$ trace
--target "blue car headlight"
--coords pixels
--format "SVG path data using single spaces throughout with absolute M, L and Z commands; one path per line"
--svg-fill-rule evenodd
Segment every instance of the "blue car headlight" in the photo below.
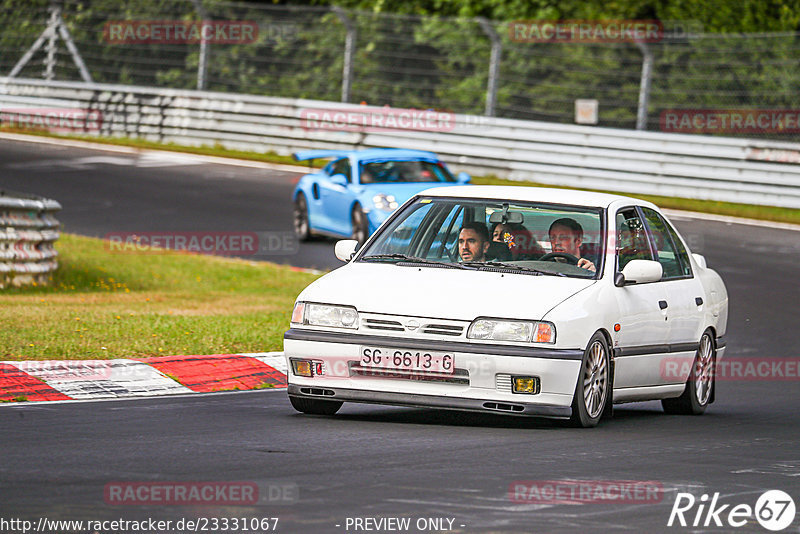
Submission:
M 381 193 L 375 195 L 372 200 L 375 207 L 377 209 L 390 212 L 398 208 L 399 205 L 396 199 L 393 195 L 388 195 Z

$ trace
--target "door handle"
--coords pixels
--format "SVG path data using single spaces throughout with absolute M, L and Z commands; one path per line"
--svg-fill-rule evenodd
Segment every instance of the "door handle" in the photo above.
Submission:
M 701 306 L 703 303 L 704 302 L 702 298 L 700 297 L 696 297 L 695 300 L 695 302 L 697 306 Z
M 660 300 L 658 304 L 659 304 L 660 309 L 663 310 L 667 308 L 668 306 L 668 305 L 667 301 L 663 300 Z

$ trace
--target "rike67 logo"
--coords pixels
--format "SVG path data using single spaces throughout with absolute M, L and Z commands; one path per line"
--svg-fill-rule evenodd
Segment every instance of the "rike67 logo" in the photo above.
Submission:
M 791 525 L 795 518 L 796 508 L 792 497 L 780 490 L 769 490 L 758 497 L 754 506 L 744 503 L 735 505 L 718 503 L 720 495 L 717 491 L 709 500 L 709 495 L 703 494 L 698 500 L 691 493 L 679 493 L 671 510 L 667 526 L 696 527 L 718 527 L 739 528 L 755 521 L 764 528 L 771 531 L 782 531 Z

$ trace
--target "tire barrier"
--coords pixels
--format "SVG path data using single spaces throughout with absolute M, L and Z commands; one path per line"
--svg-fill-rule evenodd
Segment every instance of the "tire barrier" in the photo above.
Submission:
M 59 236 L 59 223 L 53 214 L 62 208 L 57 201 L 29 195 L 0 190 L 0 288 L 51 283 L 54 271 L 58 268 L 57 255 L 54 245 Z

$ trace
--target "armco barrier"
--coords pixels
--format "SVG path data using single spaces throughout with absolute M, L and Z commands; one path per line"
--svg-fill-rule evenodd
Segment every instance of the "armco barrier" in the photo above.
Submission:
M 52 274 L 58 266 L 56 259 L 57 253 L 53 246 L 59 235 L 59 223 L 52 214 L 62 208 L 57 201 L 0 190 L 0 288 L 38 283 L 47 283 L 52 279 Z
M 65 121 L 68 127 L 80 133 L 102 136 L 125 136 L 190 145 L 222 145 L 229 148 L 290 154 L 293 150 L 313 148 L 393 147 L 431 149 L 460 170 L 546 184 L 691 198 L 800 208 L 800 144 L 735 138 L 649 132 L 452 114 L 450 124 L 444 128 L 390 129 L 358 127 L 356 119 L 335 123 L 308 120 L 308 110 L 356 110 L 378 114 L 398 114 L 398 110 L 329 102 L 235 94 L 113 85 L 0 78 L 0 118 L 8 122 L 18 110 L 57 109 L 84 110 L 83 121 Z

